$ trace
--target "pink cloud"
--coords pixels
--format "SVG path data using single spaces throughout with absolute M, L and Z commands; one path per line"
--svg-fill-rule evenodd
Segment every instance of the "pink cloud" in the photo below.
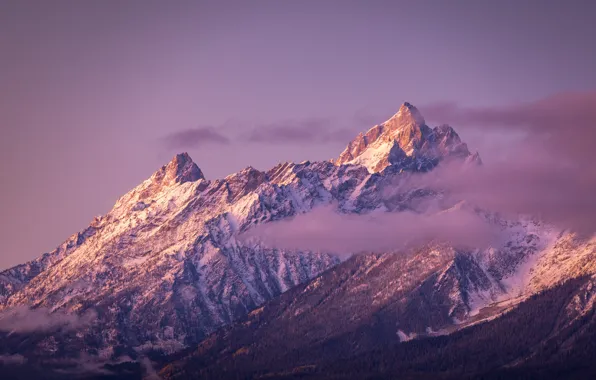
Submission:
M 241 239 L 257 238 L 268 246 L 281 249 L 322 251 L 345 255 L 362 252 L 386 252 L 397 251 L 421 245 L 431 241 L 438 243 L 449 243 L 463 248 L 478 247 L 494 243 L 499 239 L 498 232 L 480 217 L 470 210 L 456 207 L 443 212 L 423 214 L 408 212 L 393 213 L 377 212 L 362 215 L 338 213 L 333 205 L 319 207 L 308 213 L 299 215 L 291 219 L 257 226 L 243 235 Z
M 197 147 L 212 144 L 225 145 L 230 143 L 230 139 L 226 136 L 217 131 L 217 129 L 213 127 L 198 127 L 174 132 L 168 135 L 163 139 L 166 146 L 171 149 L 184 149 Z
M 596 140 L 596 92 L 561 93 L 534 102 L 498 107 L 461 107 L 453 103 L 445 103 L 430 105 L 422 108 L 425 116 L 461 127 L 479 129 L 486 131 L 496 131 L 504 133 L 522 131 L 526 133 L 526 143 L 532 144 L 533 149 L 540 149 L 553 155 L 573 160 L 576 164 L 582 164 L 579 159 L 594 159 L 595 155 L 592 142 Z
M 241 138 L 241 140 L 258 143 L 289 143 L 293 144 L 308 143 L 347 142 L 358 132 L 347 128 L 338 128 L 334 127 L 330 120 L 322 118 L 307 118 L 307 119 L 288 121 L 259 125 L 255 127 Z
M 0 331 L 5 331 L 19 333 L 28 333 L 38 331 L 73 330 L 89 325 L 96 320 L 97 315 L 95 311 L 90 310 L 82 315 L 73 314 L 62 311 L 57 311 L 53 312 L 45 308 L 40 308 L 32 309 L 25 306 L 18 306 L 13 308 L 5 310 L 0 313 Z
M 508 153 L 503 159 L 487 163 L 482 167 L 462 172 L 446 167 L 419 179 L 418 185 L 430 185 L 449 190 L 452 197 L 468 200 L 482 207 L 510 214 L 530 214 L 588 235 L 596 231 L 596 147 L 596 92 L 582 93 L 563 93 L 536 102 L 504 107 L 482 108 L 466 108 L 451 104 L 429 106 L 426 111 L 433 116 L 454 124 L 486 131 L 506 134 L 523 132 L 525 137 L 518 143 L 507 147 Z
M 391 198 L 393 192 L 403 192 L 409 189 L 430 188 L 443 192 L 443 201 L 450 205 L 464 200 L 469 204 L 513 218 L 521 215 L 529 215 L 588 236 L 596 231 L 596 93 L 568 93 L 554 96 L 532 103 L 490 108 L 467 108 L 445 103 L 426 107 L 425 114 L 436 119 L 489 133 L 523 136 L 512 140 L 501 159 L 478 166 L 463 166 L 459 163 L 446 163 L 428 173 L 400 176 L 384 195 Z M 354 215 L 338 214 L 330 208 L 320 208 L 291 220 L 258 226 L 247 235 L 261 238 L 266 244 L 277 248 L 316 250 L 343 253 L 370 251 L 393 251 L 430 241 L 448 241 L 456 245 L 479 247 L 496 241 L 496 232 L 476 215 L 464 209 L 454 209 L 440 213 L 375 213 L 368 215 Z

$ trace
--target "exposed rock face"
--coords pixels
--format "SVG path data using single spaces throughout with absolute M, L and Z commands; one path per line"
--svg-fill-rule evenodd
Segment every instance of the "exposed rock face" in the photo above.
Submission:
M 258 243 L 245 243 L 236 238 L 258 224 L 273 222 L 311 211 L 314 207 L 335 204 L 339 213 L 353 213 L 415 211 L 419 200 L 440 199 L 440 189 L 418 188 L 396 193 L 394 186 L 409 174 L 431 170 L 444 160 L 455 160 L 466 164 L 480 162 L 478 154 L 471 154 L 451 126 L 428 127 L 417 109 L 406 102 L 392 118 L 355 138 L 334 162 L 282 163 L 265 172 L 248 167 L 223 179 L 207 180 L 187 154 L 180 154 L 145 181 L 120 198 L 109 213 L 94 220 L 90 226 L 40 258 L 0 273 L 0 310 L 23 306 L 81 314 L 94 310 L 98 319 L 67 339 L 56 333 L 50 345 L 45 337 L 33 349 L 37 355 L 56 355 L 48 347 L 61 346 L 115 357 L 122 347 L 173 352 L 198 342 L 208 334 L 247 315 L 252 310 L 301 283 L 305 285 L 278 302 L 288 302 L 283 318 L 298 320 L 292 333 L 315 340 L 371 328 L 369 322 L 376 319 L 388 343 L 454 330 L 483 316 L 481 309 L 491 304 L 527 296 L 570 277 L 594 272 L 594 243 L 578 240 L 533 220 L 506 221 L 487 213 L 486 218 L 508 237 L 503 244 L 487 249 L 460 249 L 449 245 L 421 247 L 410 256 L 373 254 L 354 257 L 330 272 L 341 260 L 325 252 L 299 252 L 267 248 Z
M 151 195 L 162 191 L 166 188 L 168 188 L 178 184 L 183 184 L 187 182 L 194 182 L 205 178 L 201 170 L 192 160 L 187 153 L 182 153 L 177 155 L 166 165 L 162 166 L 159 170 L 155 172 L 145 184 L 144 192 L 138 197 L 140 198 L 151 197 Z
M 555 362 L 567 371 L 570 363 L 569 351 L 583 356 L 572 364 L 585 369 L 595 351 L 592 341 L 596 335 L 596 240 L 581 239 L 571 234 L 557 232 L 547 225 L 531 220 L 508 222 L 487 214 L 489 220 L 499 225 L 510 238 L 500 246 L 483 250 L 465 251 L 446 245 L 429 245 L 406 252 L 356 255 L 308 283 L 297 286 L 249 314 L 245 320 L 211 335 L 192 355 L 166 366 L 161 373 L 166 379 L 206 378 L 219 379 L 256 376 L 291 378 L 309 375 L 315 378 L 353 378 L 354 373 L 371 373 L 361 378 L 419 378 L 424 375 L 457 379 L 464 375 L 474 378 L 491 371 L 515 368 L 540 368 Z M 484 352 L 485 361 L 471 361 L 465 358 Z M 441 340 L 427 341 L 437 336 Z
M 55 250 L 34 261 L 5 271 L 0 276 L 3 309 L 24 305 L 81 313 L 88 309 L 97 310 L 98 318 L 94 339 L 96 347 L 113 347 L 124 345 L 172 350 L 200 340 L 209 332 L 242 316 L 265 301 L 337 264 L 338 258 L 324 253 L 284 251 L 257 246 L 244 246 L 235 240 L 235 235 L 253 224 L 288 217 L 329 199 L 315 189 L 301 190 L 298 176 L 281 185 L 269 181 L 267 174 L 248 168 L 223 180 L 207 181 L 187 154 L 177 156 L 140 185 L 119 199 L 109 213 L 96 219 L 86 230 L 76 234 Z M 290 172 L 298 169 L 293 165 L 286 169 Z
M 364 133 L 359 134 L 346 148 L 335 162 L 337 164 L 362 164 L 372 173 L 380 172 L 388 166 L 395 165 L 404 170 L 415 171 L 427 171 L 431 169 L 443 160 L 452 158 L 465 159 L 470 157 L 479 162 L 477 154 L 471 156 L 466 144 L 462 143 L 456 132 L 448 124 L 433 128 L 426 125 L 424 119 L 416 107 L 407 102 L 402 105 L 397 113 L 384 123 L 375 126 Z
M 433 331 L 429 328 L 423 335 L 405 333 L 401 328 L 404 314 L 399 314 L 397 323 L 395 313 L 403 301 L 396 295 L 386 309 L 357 298 L 351 306 L 354 313 L 336 312 L 336 288 L 343 298 L 349 298 L 348 288 L 343 286 L 343 281 L 349 282 L 367 272 L 359 270 L 366 261 L 375 262 L 373 257 L 361 257 L 342 264 L 334 272 L 328 272 L 308 285 L 301 285 L 249 314 L 245 321 L 217 332 L 201 343 L 193 354 L 165 366 L 160 373 L 166 379 L 227 379 L 260 377 L 290 379 L 299 378 L 328 379 L 393 379 L 397 378 L 418 379 L 477 379 L 496 378 L 579 379 L 592 378 L 596 371 L 593 359 L 596 349 L 593 343 L 596 336 L 595 290 L 596 276 L 586 276 L 572 279 L 526 299 L 515 307 L 503 308 L 491 318 L 461 331 Z M 413 290 L 405 281 L 394 281 L 403 285 L 401 296 L 415 295 L 430 291 L 425 285 Z M 427 320 L 436 318 L 437 314 L 425 315 L 420 308 L 415 312 Z M 369 289 L 360 284 L 358 291 L 365 294 Z M 380 266 L 375 266 L 370 272 L 379 273 Z M 424 255 L 414 257 L 424 260 Z M 334 278 L 329 273 L 338 273 Z
M 173 160 L 169 164 L 158 171 L 155 175 L 154 179 L 159 181 L 163 173 L 162 181 L 168 184 L 177 183 L 193 182 L 205 178 L 199 167 L 195 164 L 187 153 L 183 153 L 175 156 Z

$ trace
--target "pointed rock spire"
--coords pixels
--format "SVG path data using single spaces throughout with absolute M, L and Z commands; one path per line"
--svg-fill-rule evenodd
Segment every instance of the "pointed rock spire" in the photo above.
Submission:
M 425 125 L 425 122 L 424 118 L 420 112 L 415 106 L 408 102 L 404 102 L 400 107 L 398 111 L 390 120 L 396 118 L 394 119 L 399 119 L 403 121 L 410 121 L 418 125 Z
M 432 129 L 425 124 L 424 118 L 418 109 L 409 102 L 404 102 L 400 107 L 397 113 L 384 123 L 375 126 L 365 133 L 361 133 L 354 139 L 334 162 L 337 165 L 348 163 L 365 165 L 371 173 L 378 172 L 391 165 L 396 165 L 415 170 L 426 170 L 447 156 L 452 157 L 466 158 L 470 154 L 466 146 L 452 128 L 448 126 L 443 126 Z
M 164 165 L 158 170 L 148 179 L 130 191 L 119 199 L 116 203 L 115 208 L 121 207 L 123 205 L 129 205 L 134 211 L 146 208 L 147 204 L 159 194 L 174 185 L 198 181 L 205 178 L 201 170 L 192 160 L 188 153 L 179 153 L 168 164 Z
M 430 128 L 426 126 L 424 118 L 417 108 L 408 102 L 404 102 L 400 107 L 396 114 L 384 123 L 391 136 L 398 139 L 403 148 L 407 149 L 406 145 L 410 143 L 417 144 L 430 132 Z
M 165 185 L 169 185 L 175 183 L 193 182 L 205 178 L 200 168 L 196 165 L 188 154 L 185 152 L 176 155 L 170 162 L 155 173 L 152 178 L 153 182 L 157 182 Z

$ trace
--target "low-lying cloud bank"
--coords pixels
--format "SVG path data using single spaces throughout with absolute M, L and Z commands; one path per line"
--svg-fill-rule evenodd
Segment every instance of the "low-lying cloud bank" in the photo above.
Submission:
M 163 142 L 167 149 L 176 149 L 174 150 L 185 149 L 191 147 L 201 147 L 207 145 L 226 145 L 231 142 L 230 138 L 219 132 L 215 127 L 207 126 L 199 127 L 182 130 L 171 133 L 163 138 Z
M 431 119 L 440 120 L 459 128 L 513 136 L 511 143 L 499 160 L 487 161 L 481 166 L 463 166 L 459 163 L 445 163 L 429 173 L 400 176 L 384 196 L 391 197 L 391 192 L 404 192 L 415 189 L 428 188 L 441 191 L 446 202 L 453 204 L 463 200 L 469 204 L 513 218 L 522 215 L 529 215 L 585 236 L 590 236 L 596 232 L 596 92 L 559 94 L 536 102 L 502 107 L 484 108 L 467 108 L 448 103 L 428 106 L 422 112 Z M 459 208 L 440 213 L 375 213 L 367 215 L 349 215 L 336 213 L 332 207 L 323 207 L 289 220 L 258 226 L 244 236 L 261 239 L 266 245 L 279 248 L 323 251 L 347 254 L 366 251 L 393 251 L 430 241 L 448 241 L 455 245 L 479 247 L 494 243 L 499 239 L 498 232 L 475 213 Z
M 423 214 L 408 212 L 392 213 L 378 212 L 362 215 L 337 213 L 335 205 L 317 207 L 309 213 L 297 215 L 293 219 L 259 225 L 245 233 L 241 238 L 246 239 L 256 238 L 268 246 L 281 249 L 324 251 L 344 256 L 361 252 L 392 252 L 422 245 L 430 241 L 440 243 L 447 242 L 460 247 L 481 247 L 497 243 L 500 238 L 499 231 L 489 224 L 477 214 L 465 208 L 454 208 L 442 212 Z
M 19 306 L 0 312 L 0 331 L 19 333 L 44 332 L 49 332 L 59 330 L 67 331 L 82 328 L 92 323 L 96 320 L 97 316 L 96 311 L 90 310 L 81 315 L 57 311 L 53 312 L 46 308 L 31 309 L 25 306 Z
M 254 143 L 259 144 L 286 144 L 290 145 L 340 143 L 346 143 L 357 135 L 362 125 L 357 127 L 341 125 L 336 121 L 326 118 L 311 117 L 302 119 L 286 120 L 263 124 L 253 124 L 249 122 L 230 122 L 217 126 L 204 126 L 176 131 L 164 136 L 161 141 L 165 148 L 175 150 L 196 148 L 205 146 Z
M 0 355 L 0 364 L 7 365 L 20 365 L 24 364 L 28 361 L 27 360 L 23 355 L 17 354 L 13 354 L 9 355 Z
M 485 208 L 509 214 L 530 214 L 565 228 L 587 235 L 596 232 L 596 92 L 559 94 L 536 102 L 503 107 L 483 108 L 466 108 L 451 104 L 429 106 L 424 111 L 435 119 L 439 119 L 459 127 L 480 129 L 487 132 L 505 134 L 520 134 L 525 136 L 507 148 L 508 154 L 496 162 L 486 162 L 482 167 L 464 171 L 455 170 L 448 166 L 420 178 L 418 185 L 430 185 L 448 190 L 452 196 L 467 200 Z

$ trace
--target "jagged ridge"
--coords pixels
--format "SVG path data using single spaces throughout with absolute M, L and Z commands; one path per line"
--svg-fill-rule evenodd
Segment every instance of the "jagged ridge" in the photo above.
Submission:
M 420 198 L 435 197 L 437 192 L 428 189 L 387 197 L 387 189 L 395 186 L 403 171 L 427 171 L 447 159 L 479 163 L 478 155 L 472 155 L 451 126 L 428 127 L 416 108 L 406 102 L 394 117 L 358 136 L 334 162 L 282 163 L 265 173 L 249 167 L 224 179 L 209 181 L 187 154 L 180 154 L 137 187 L 119 199 L 107 215 L 96 218 L 86 230 L 74 235 L 54 251 L 34 261 L 0 273 L 0 308 L 26 305 L 82 313 L 89 309 L 98 310 L 98 322 L 85 330 L 85 337 L 93 336 L 94 346 L 112 355 L 116 346 L 128 346 L 143 350 L 155 348 L 170 352 L 196 342 L 220 326 L 233 322 L 264 302 L 338 264 L 337 257 L 317 252 L 293 252 L 266 248 L 258 244 L 248 246 L 236 240 L 237 234 L 259 224 L 288 218 L 335 201 L 340 212 L 365 213 L 373 210 L 398 211 L 410 209 Z M 406 337 L 424 333 L 427 327 L 437 330 L 474 317 L 484 305 L 524 293 L 528 289 L 540 289 L 551 284 L 528 275 L 530 269 L 551 273 L 553 278 L 564 279 L 566 273 L 544 263 L 554 239 L 551 231 L 532 221 L 507 223 L 496 218 L 495 223 L 502 223 L 512 238 L 505 246 L 476 252 L 460 252 L 447 255 L 453 248 L 441 249 L 440 265 L 427 266 L 412 283 L 430 291 L 427 298 L 413 297 L 403 313 L 422 324 L 403 323 L 401 331 Z M 584 252 L 582 260 L 567 262 L 578 272 L 586 271 L 585 258 L 593 254 L 593 246 L 578 243 L 574 249 Z M 420 317 L 422 311 L 427 315 L 441 315 L 431 321 Z M 393 281 L 385 276 L 379 284 L 385 288 Z M 562 244 L 571 237 L 561 237 L 556 244 Z M 389 293 L 404 290 L 389 288 Z
M 423 117 L 416 107 L 407 102 L 402 105 L 397 113 L 384 123 L 374 126 L 365 133 L 361 133 L 352 141 L 348 145 L 335 162 L 337 164 L 362 164 L 372 173 L 380 172 L 390 165 L 398 166 L 399 170 L 422 171 L 432 170 L 441 161 L 447 159 L 467 159 L 480 162 L 478 154 L 471 155 L 466 144 L 462 143 L 457 133 L 449 125 L 443 125 L 433 128 L 426 125 Z

